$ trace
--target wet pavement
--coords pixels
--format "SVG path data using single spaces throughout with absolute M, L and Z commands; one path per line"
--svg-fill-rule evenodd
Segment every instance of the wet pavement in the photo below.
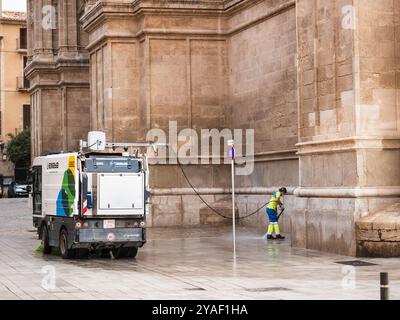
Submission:
M 33 230 L 30 211 L 27 199 L 0 199 L 0 299 L 192 299 L 196 300 L 215 299 L 379 299 L 379 274 L 382 270 L 390 273 L 390 299 L 400 299 L 400 259 L 361 259 L 374 265 L 355 267 L 337 263 L 353 261 L 358 259 L 291 247 L 289 239 L 277 242 L 267 242 L 262 239 L 263 233 L 254 229 L 239 228 L 237 238 L 237 257 L 233 260 L 232 247 L 231 228 L 172 229 L 151 229 L 148 233 L 148 243 L 140 250 L 136 259 L 115 260 L 93 256 L 85 260 L 64 260 L 56 255 L 45 256 L 34 251 L 39 243 Z

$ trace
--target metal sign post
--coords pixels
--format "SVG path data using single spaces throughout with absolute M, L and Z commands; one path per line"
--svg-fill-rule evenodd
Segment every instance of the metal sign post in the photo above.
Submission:
M 233 248 L 234 258 L 236 258 L 236 239 L 235 212 L 235 170 L 234 165 L 235 159 L 235 155 L 234 140 L 229 140 L 228 143 L 229 148 L 228 151 L 228 155 L 231 160 L 231 164 L 232 184 L 232 214 L 233 234 Z

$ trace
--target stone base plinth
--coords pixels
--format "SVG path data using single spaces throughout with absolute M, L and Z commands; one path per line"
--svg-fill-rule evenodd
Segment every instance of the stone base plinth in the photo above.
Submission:
M 210 209 L 207 205 L 202 205 L 199 211 L 200 219 L 200 225 L 228 225 L 232 224 L 232 219 L 227 218 L 232 216 L 232 200 L 228 197 L 221 199 L 220 200 L 210 204 Z M 239 211 L 236 208 L 235 215 L 238 216 Z M 211 208 L 215 209 L 215 211 L 211 209 Z
M 400 204 L 397 203 L 382 211 L 369 215 L 366 217 L 359 220 L 356 224 L 357 256 L 376 257 L 400 257 Z
M 291 236 L 292 246 L 350 256 L 355 256 L 356 251 L 354 229 L 356 199 L 346 198 L 297 197 L 294 201 L 290 219 L 291 229 Z

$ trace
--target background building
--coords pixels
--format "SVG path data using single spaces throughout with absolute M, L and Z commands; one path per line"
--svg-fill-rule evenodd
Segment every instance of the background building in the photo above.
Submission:
M 400 202 L 400 144 L 399 81 L 400 5 L 398 1 L 348 0 L 311 1 L 307 0 L 229 0 L 201 1 L 100 0 L 74 1 L 28 0 L 29 55 L 28 74 L 33 107 L 34 156 L 53 151 L 76 149 L 78 139 L 85 138 L 88 130 L 104 130 L 111 141 L 141 141 L 152 127 L 167 129 L 169 120 L 177 120 L 179 128 L 255 128 L 255 174 L 238 179 L 238 199 L 240 214 L 254 210 L 266 201 L 267 195 L 281 185 L 290 186 L 291 193 L 286 200 L 288 209 L 285 224 L 295 246 L 351 255 L 400 255 L 400 227 L 396 204 Z M 153 205 L 150 221 L 154 226 L 190 226 L 219 222 L 218 218 L 193 194 L 178 168 L 173 166 L 155 166 L 152 170 Z M 187 174 L 213 206 L 229 209 L 229 168 L 222 165 L 187 166 Z M 265 213 L 261 212 L 245 224 L 262 225 Z M 43 28 L 43 19 L 50 18 L 53 28 Z M 46 14 L 42 7 L 51 8 Z
M 7 160 L 5 155 L 7 143 L 9 139 L 8 134 L 16 134 L 26 128 L 31 128 L 30 96 L 27 90 L 29 87 L 29 81 L 25 78 L 24 68 L 27 62 L 27 38 L 26 13 L 18 12 L 4 11 L 0 10 L 0 88 L 1 92 L 0 97 L 0 175 L 9 176 L 14 176 L 14 166 Z

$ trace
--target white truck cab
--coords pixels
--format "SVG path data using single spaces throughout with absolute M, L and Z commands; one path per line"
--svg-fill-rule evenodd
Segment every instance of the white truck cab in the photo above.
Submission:
M 148 209 L 149 195 L 149 172 L 146 154 L 140 154 L 137 149 L 132 153 L 125 152 L 132 147 L 147 147 L 151 144 L 106 144 L 102 139 L 97 140 L 95 148 L 91 143 L 89 134 L 89 142 L 81 142 L 81 151 L 74 153 L 63 153 L 39 157 L 34 160 L 32 168 L 32 178 L 33 222 L 38 231 L 38 237 L 42 242 L 45 255 L 50 253 L 53 247 L 58 247 L 63 258 L 84 258 L 93 250 L 111 249 L 115 258 L 135 257 L 138 251 L 146 242 L 146 214 Z M 125 151 L 120 153 L 115 152 L 116 148 L 123 147 Z M 83 152 L 84 147 L 91 150 L 87 152 Z M 111 152 L 104 151 L 111 148 Z

